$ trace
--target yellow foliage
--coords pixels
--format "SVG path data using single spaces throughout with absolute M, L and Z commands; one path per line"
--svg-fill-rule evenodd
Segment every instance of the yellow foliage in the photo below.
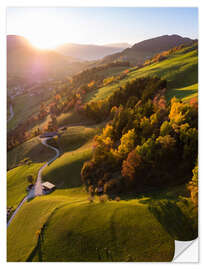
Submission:
M 88 85 L 89 89 L 90 88 L 95 84 L 95 81 L 91 81 Z
M 133 130 L 129 130 L 126 134 L 123 135 L 121 139 L 121 143 L 118 148 L 118 153 L 122 155 L 125 155 L 132 151 L 135 145 L 135 129 L 131 129 Z

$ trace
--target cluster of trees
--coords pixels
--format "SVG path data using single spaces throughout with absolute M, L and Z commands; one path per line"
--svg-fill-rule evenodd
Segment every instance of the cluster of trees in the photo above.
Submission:
M 84 111 L 88 118 L 90 118 L 98 122 L 105 120 L 110 116 L 110 112 L 115 110 L 117 107 L 122 105 L 128 108 L 133 108 L 139 102 L 144 102 L 146 107 L 147 102 L 151 99 L 156 95 L 157 91 L 166 88 L 166 81 L 160 79 L 156 77 L 153 78 L 149 77 L 145 77 L 129 82 L 125 85 L 123 87 L 119 87 L 111 96 L 105 99 L 97 101 L 93 101 L 88 103 L 84 106 Z
M 183 103 L 174 97 L 168 106 L 163 95 L 166 82 L 157 78 L 142 78 L 128 84 L 106 100 L 106 108 L 105 117 L 109 116 L 110 120 L 104 129 L 101 135 L 95 137 L 93 156 L 91 160 L 85 163 L 81 171 L 81 177 L 88 190 L 91 185 L 94 188 L 103 187 L 104 192 L 117 194 L 126 190 L 133 190 L 137 192 L 143 191 L 150 188 L 162 188 L 174 185 L 185 183 L 192 177 L 192 171 L 195 165 L 197 159 L 198 137 L 198 112 L 197 107 L 192 104 Z M 100 114 L 105 115 L 101 106 Z

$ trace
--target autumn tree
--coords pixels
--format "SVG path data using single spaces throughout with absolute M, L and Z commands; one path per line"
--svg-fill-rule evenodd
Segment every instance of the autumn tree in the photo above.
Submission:
M 193 172 L 193 176 L 191 181 L 189 182 L 188 187 L 189 190 L 191 194 L 191 198 L 195 206 L 199 205 L 198 204 L 198 165 L 196 164 L 192 172 Z
M 127 156 L 127 154 L 132 151 L 135 145 L 135 138 L 136 140 L 135 130 L 133 129 L 131 130 L 130 130 L 125 134 L 122 136 L 121 141 L 121 142 L 118 148 L 118 152 L 122 158 L 128 157 Z

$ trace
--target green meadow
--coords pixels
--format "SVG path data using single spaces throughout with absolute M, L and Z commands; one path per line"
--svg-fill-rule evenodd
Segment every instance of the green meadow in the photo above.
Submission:
M 8 169 L 14 168 L 14 167 L 18 166 L 19 162 L 26 158 L 32 159 L 30 160 L 35 163 L 39 162 L 43 162 L 52 158 L 55 153 L 55 151 L 50 149 L 43 145 L 41 143 L 38 137 L 36 137 L 23 143 L 8 152 L 7 157 L 7 165 Z
M 130 69 L 128 74 L 124 79 L 101 88 L 93 92 L 86 97 L 86 102 L 99 100 L 107 97 L 124 85 L 129 81 L 133 80 L 140 77 L 149 76 L 157 76 L 167 80 L 168 83 L 167 88 L 167 96 L 168 100 L 174 96 L 182 98 L 182 99 L 197 96 L 198 91 L 198 87 L 197 83 L 198 79 L 198 53 L 196 48 L 186 53 L 187 48 L 179 51 L 169 56 L 168 59 L 162 61 L 158 63 L 156 63 L 137 69 L 137 67 Z
M 193 221 L 194 216 L 197 215 L 184 187 L 180 187 L 158 192 L 155 194 L 138 195 L 137 198 L 131 195 L 125 196 L 118 201 L 112 200 L 104 202 L 100 202 L 97 196 L 92 203 L 88 202 L 87 196 L 82 188 L 59 189 L 49 195 L 37 198 L 24 204 L 8 228 L 8 261 L 84 261 L 88 262 L 95 261 L 158 261 L 171 261 L 174 254 L 174 240 L 190 240 L 196 237 L 196 225 Z M 177 200 L 177 195 L 181 189 L 182 194 Z
M 29 175 L 33 175 L 34 179 L 36 180 L 37 175 L 38 171 L 43 164 L 44 163 L 34 163 L 30 165 L 24 165 L 20 166 L 8 171 L 7 176 L 7 206 L 10 207 L 17 208 L 18 205 L 23 199 L 27 194 L 26 189 L 29 183 L 28 184 L 27 176 Z

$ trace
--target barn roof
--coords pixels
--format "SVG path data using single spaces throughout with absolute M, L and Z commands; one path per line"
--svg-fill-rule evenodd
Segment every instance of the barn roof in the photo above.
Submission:
M 42 183 L 42 186 L 48 189 L 52 189 L 56 186 L 55 185 L 47 181 L 47 182 Z

